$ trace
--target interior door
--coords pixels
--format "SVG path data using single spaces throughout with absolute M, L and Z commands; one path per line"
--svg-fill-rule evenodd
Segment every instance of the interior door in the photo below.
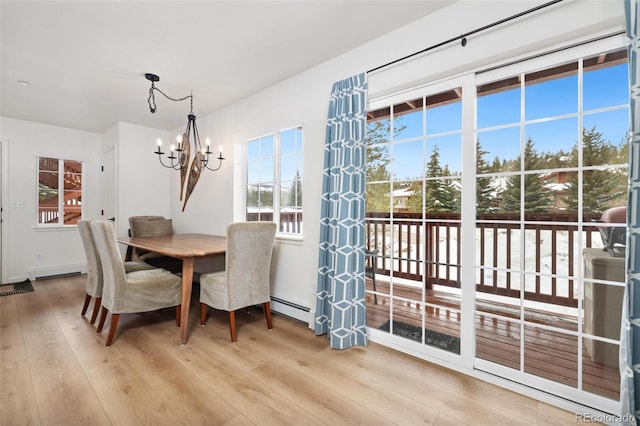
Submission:
M 2 200 L 3 200 L 3 191 L 2 191 L 4 183 L 3 176 L 4 170 L 4 166 L 3 162 L 4 158 L 2 154 L 3 149 L 3 145 L 0 139 L 0 282 L 4 282 L 2 263 L 3 265 L 3 255 L 2 251 L 3 241 L 3 232 L 2 232 L 4 225 L 3 226 L 4 218 L 4 208 Z
M 116 149 L 113 148 L 103 153 L 103 188 L 104 200 L 102 213 L 103 217 L 102 218 L 116 221 L 116 168 Z

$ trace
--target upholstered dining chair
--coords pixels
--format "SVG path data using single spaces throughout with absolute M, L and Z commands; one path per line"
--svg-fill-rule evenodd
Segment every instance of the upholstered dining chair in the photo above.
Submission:
M 77 224 L 85 252 L 87 264 L 87 271 L 86 294 L 82 310 L 81 315 L 85 315 L 92 298 L 94 298 L 94 306 L 90 321 L 90 324 L 94 324 L 98 314 L 101 302 L 103 287 L 103 277 L 101 264 L 90 225 L 91 220 L 81 219 Z M 143 262 L 129 261 L 124 263 L 125 271 L 129 272 L 152 269 L 154 267 Z
M 157 216 L 147 215 L 145 216 L 132 216 L 129 218 L 130 232 L 130 237 L 166 236 L 174 234 L 172 219 L 165 218 L 164 216 Z M 182 264 L 181 260 L 160 254 L 143 250 L 133 247 L 132 260 L 143 261 L 155 267 L 163 268 L 175 273 L 180 273 L 182 268 Z
M 170 307 L 176 307 L 176 322 L 179 327 L 181 296 L 181 277 L 160 268 L 136 271 L 127 273 L 119 251 L 113 224 L 107 221 L 95 221 L 90 224 L 98 250 L 102 268 L 104 281 L 101 313 L 97 331 L 101 334 L 108 310 L 111 314 L 111 322 L 105 346 L 110 346 L 113 341 L 121 313 L 138 313 L 152 311 Z
M 270 306 L 270 268 L 276 229 L 276 224 L 272 222 L 238 222 L 227 225 L 227 245 L 225 265 L 225 270 L 218 272 L 200 275 L 201 326 L 205 326 L 206 320 L 207 306 L 220 310 L 228 311 L 231 341 L 236 343 L 237 337 L 235 311 L 241 308 L 262 304 L 266 317 L 268 329 L 272 329 L 272 322 Z

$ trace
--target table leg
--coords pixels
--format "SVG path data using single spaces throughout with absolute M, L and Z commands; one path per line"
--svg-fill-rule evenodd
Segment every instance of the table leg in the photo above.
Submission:
M 191 299 L 193 274 L 194 270 L 194 257 L 189 258 L 184 258 L 182 261 L 182 282 L 181 317 L 180 321 L 181 335 L 181 343 L 186 345 L 187 339 L 188 323 L 190 303 Z
M 128 245 L 125 257 L 125 261 L 131 261 L 132 259 L 132 257 L 133 247 Z

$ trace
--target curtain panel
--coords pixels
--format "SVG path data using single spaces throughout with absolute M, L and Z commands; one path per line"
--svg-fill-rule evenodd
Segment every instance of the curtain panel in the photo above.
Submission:
M 315 331 L 317 335 L 327 334 L 332 349 L 344 349 L 354 346 L 367 346 L 364 263 L 365 247 L 365 158 L 366 102 L 367 86 L 366 73 L 334 83 L 329 102 L 324 155 L 323 187 L 321 205 L 318 273 L 316 303 Z
M 640 12 L 638 8 L 638 0 L 625 0 L 624 4 L 625 8 L 626 28 L 629 44 L 628 53 L 630 96 L 630 136 L 629 179 L 630 185 L 629 192 L 627 222 L 629 231 L 627 245 L 627 283 L 624 296 L 620 354 L 621 390 L 621 424 L 636 425 L 640 419 L 640 343 L 640 116 L 640 70 L 638 66 L 638 55 L 640 48 L 640 36 L 638 26 L 638 20 Z

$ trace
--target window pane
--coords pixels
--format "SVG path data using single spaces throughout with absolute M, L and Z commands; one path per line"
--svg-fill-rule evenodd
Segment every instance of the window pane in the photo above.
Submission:
M 55 158 L 41 157 L 39 159 L 39 170 L 44 171 L 58 171 L 59 169 L 59 160 Z
M 57 223 L 58 221 L 58 190 L 40 189 L 38 195 L 39 202 L 38 205 L 38 224 Z
M 451 176 L 461 173 L 461 152 L 462 146 L 461 133 L 427 139 L 427 148 L 429 157 L 427 160 L 427 176 Z
M 373 184 L 367 183 L 366 188 L 366 212 L 390 212 L 390 203 L 391 183 L 379 183 Z
M 521 92 L 519 78 L 515 77 L 514 78 L 483 86 L 478 88 L 477 109 L 477 128 L 483 128 L 507 124 L 516 123 L 520 121 Z
M 389 181 L 391 176 L 390 165 L 391 158 L 390 151 L 390 145 L 388 144 L 382 145 L 368 146 L 366 150 L 366 182 Z
M 511 127 L 497 130 L 478 132 L 477 137 L 478 173 L 485 172 L 504 172 L 513 170 L 515 162 L 520 156 L 520 127 Z
M 297 173 L 297 164 L 296 157 L 291 155 L 281 156 L 281 181 L 292 181 Z
M 525 90 L 525 119 L 529 120 L 570 113 L 576 113 L 578 108 L 578 79 L 577 72 L 578 66 L 575 61 L 574 63 L 569 64 L 533 73 L 527 75 L 525 79 L 526 83 Z
M 426 212 L 460 212 L 461 198 L 461 184 L 460 179 L 427 179 L 424 184 L 424 188 L 425 194 L 424 199 Z
M 260 157 L 264 158 L 267 157 L 271 157 L 273 156 L 274 148 L 274 136 L 272 135 L 264 138 L 260 139 Z
M 423 100 L 420 98 L 414 100 L 405 102 L 394 106 L 394 140 L 401 140 L 419 137 L 423 134 L 422 106 Z
M 527 142 L 525 145 L 525 170 L 538 170 L 548 168 L 558 167 L 565 164 L 559 164 L 557 160 L 568 161 L 572 151 L 575 147 L 578 133 L 577 118 L 569 118 L 565 119 L 555 120 L 532 124 L 525 126 L 525 139 Z
M 296 151 L 296 129 L 291 129 L 280 133 L 280 148 L 281 154 L 291 153 Z
M 254 161 L 252 162 L 248 162 L 247 165 L 247 183 L 252 184 L 256 184 L 260 182 L 260 176 L 259 163 L 258 161 Z
M 601 214 L 608 208 L 627 204 L 628 186 L 627 168 L 612 168 L 601 170 L 583 170 L 583 201 L 582 205 L 584 213 L 596 213 Z
M 280 194 L 281 200 L 281 208 L 289 207 L 290 208 L 294 208 L 301 205 L 302 197 L 302 186 L 300 181 L 283 181 L 281 184 Z
M 255 160 L 259 158 L 260 150 L 260 142 L 259 140 L 255 140 L 247 143 L 247 160 L 250 161 Z
M 583 121 L 584 125 L 583 144 L 583 163 L 585 166 L 610 164 L 627 164 L 629 160 L 628 145 L 626 135 L 628 126 L 629 114 L 628 107 L 624 109 L 585 115 Z
M 383 110 L 386 114 L 386 118 L 381 119 L 373 121 L 369 121 L 367 124 L 366 141 L 367 145 L 383 143 L 390 141 L 390 133 L 391 125 L 390 121 L 388 117 L 390 113 L 390 107 Z M 370 115 L 374 115 L 380 111 L 376 111 L 369 113 Z
M 423 143 L 421 139 L 417 141 L 393 144 L 393 177 L 398 180 L 403 180 L 420 178 L 424 173 L 424 166 Z
M 41 171 L 39 173 L 39 187 L 42 188 L 58 189 L 59 183 L 59 176 L 57 172 Z
M 598 108 L 628 104 L 629 99 L 628 78 L 628 66 L 626 63 L 597 69 L 589 71 L 587 67 L 590 61 L 585 59 L 585 71 L 583 79 L 583 109 L 586 111 Z M 597 62 L 598 58 L 594 58 Z M 626 57 L 626 51 L 624 53 Z
M 251 211 L 259 206 L 259 186 L 249 184 L 247 185 L 246 202 L 247 211 Z
M 460 130 L 462 121 L 462 105 L 459 100 L 458 92 L 451 91 L 438 95 L 432 96 L 427 98 L 426 124 L 426 131 L 427 135 L 432 135 L 445 132 Z M 439 102 L 432 105 L 431 102 Z M 460 94 L 461 97 L 461 89 L 458 89 Z
M 271 158 L 267 158 L 265 159 L 259 160 L 259 177 L 260 181 L 272 181 L 274 176 L 273 159 Z
M 63 206 L 63 216 L 65 225 L 77 224 L 78 220 L 80 220 L 82 216 L 82 191 L 64 191 L 65 200 Z

